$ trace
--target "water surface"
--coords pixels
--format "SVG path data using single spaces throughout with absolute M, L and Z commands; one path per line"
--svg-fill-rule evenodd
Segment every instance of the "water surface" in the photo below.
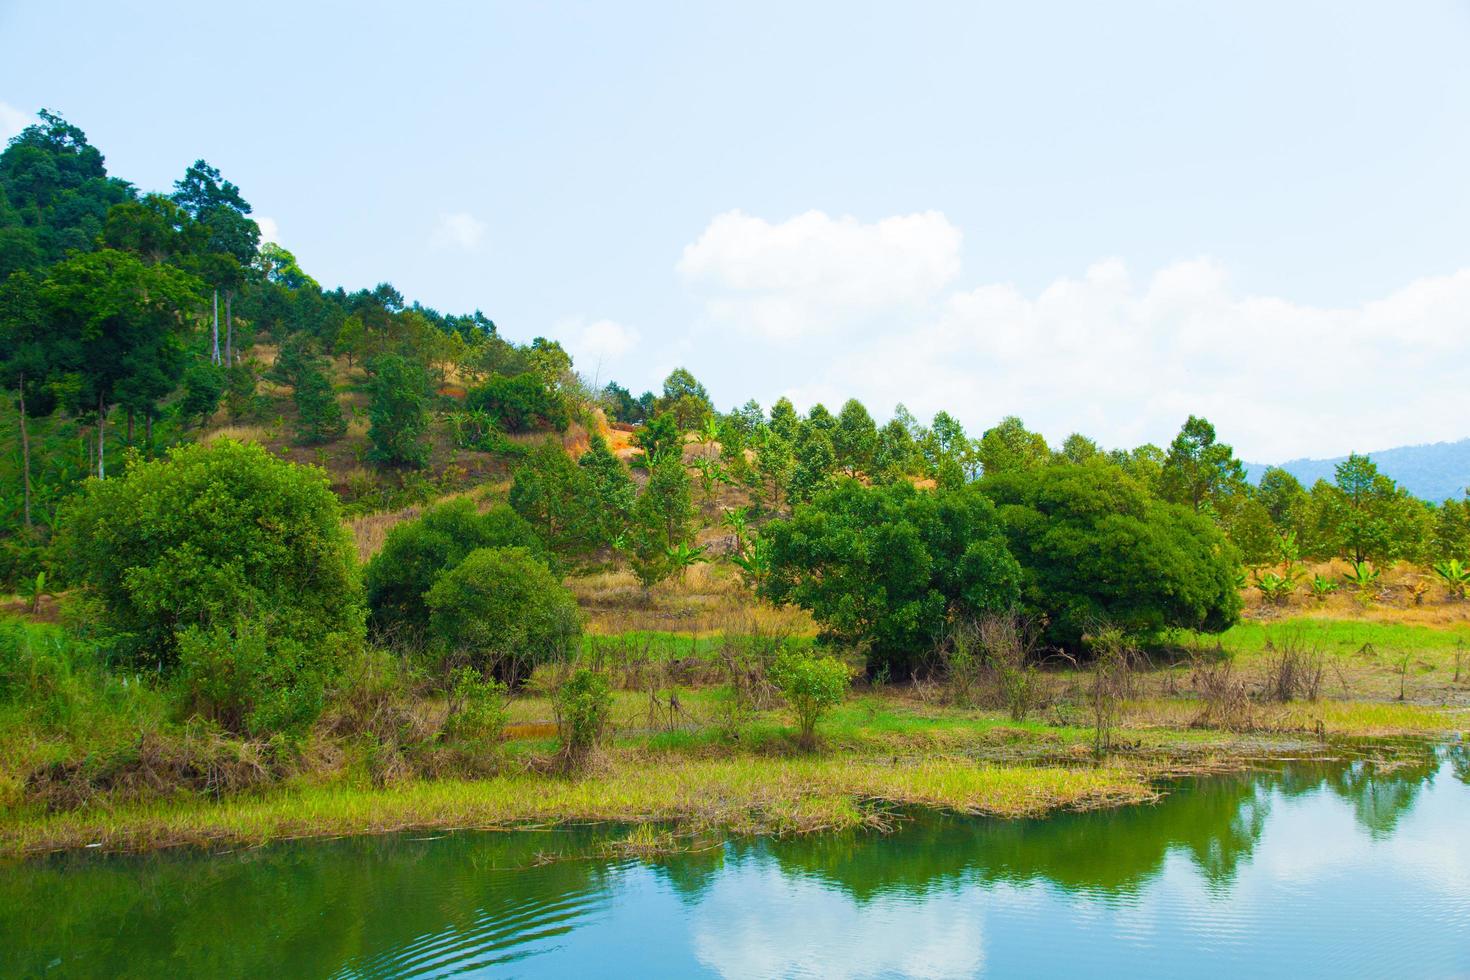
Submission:
M 1283 976 L 1470 976 L 1470 751 L 1457 747 L 1425 750 L 1407 765 L 1297 763 L 1264 772 L 1183 782 L 1157 805 L 1018 822 L 920 815 L 890 835 L 859 833 L 729 843 L 651 863 L 597 855 L 612 830 L 422 834 L 283 844 L 222 854 L 176 851 L 144 856 L 66 855 L 0 867 L 0 976 L 256 977 L 539 976 Z

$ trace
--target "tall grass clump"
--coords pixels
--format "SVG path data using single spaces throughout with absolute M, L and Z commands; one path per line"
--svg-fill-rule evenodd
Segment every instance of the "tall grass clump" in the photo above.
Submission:
M 559 736 L 562 744 L 562 759 L 564 767 L 569 771 L 585 767 L 605 734 L 612 708 L 612 694 L 606 676 L 585 668 L 579 668 L 572 672 L 556 689 L 552 699 Z

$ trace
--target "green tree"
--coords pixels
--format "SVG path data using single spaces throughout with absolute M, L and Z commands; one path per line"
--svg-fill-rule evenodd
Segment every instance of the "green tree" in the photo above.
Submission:
M 12 273 L 0 286 L 0 385 L 15 393 L 22 455 L 23 517 L 26 529 L 32 528 L 32 501 L 30 417 L 51 415 L 56 406 L 56 398 L 50 384 L 57 353 L 43 316 L 37 280 L 26 271 Z
M 298 441 L 308 445 L 330 442 L 342 436 L 347 426 L 334 390 L 318 358 L 310 358 L 304 362 L 297 374 L 293 391 L 293 398 L 298 414 L 296 430 Z
M 609 547 L 628 527 L 636 497 L 636 488 L 624 464 L 610 450 L 601 434 L 593 433 L 588 450 L 577 460 L 582 476 L 584 507 L 587 516 L 585 537 L 595 548 Z
M 700 428 L 706 419 L 713 414 L 713 405 L 704 386 L 686 368 L 681 367 L 673 370 L 663 383 L 662 394 L 657 407 L 658 411 L 672 414 L 683 432 Z
M 573 596 L 532 552 L 524 548 L 480 548 L 469 553 L 459 564 L 439 576 L 424 598 L 430 612 L 430 633 L 446 664 L 466 664 L 482 673 L 494 672 L 500 679 L 513 684 L 540 663 L 567 658 L 575 648 L 580 632 L 580 614 Z
M 636 431 L 633 438 L 634 444 L 643 450 L 645 462 L 650 465 L 666 457 L 678 458 L 682 455 L 683 433 L 676 418 L 672 414 L 665 412 L 654 416 Z
M 70 577 L 97 594 L 105 625 L 117 635 L 116 650 L 126 660 L 170 673 L 177 667 L 185 634 L 192 630 L 196 654 L 207 646 L 227 654 L 231 638 L 243 642 L 257 628 L 268 638 L 265 665 L 277 689 L 303 684 L 319 687 L 362 642 L 364 610 L 352 542 L 343 524 L 341 508 L 322 471 L 279 460 L 258 445 L 221 440 L 208 446 L 192 445 L 173 449 L 165 459 L 133 462 L 120 479 L 91 481 L 65 513 L 58 548 Z
M 585 548 L 588 527 L 585 473 L 570 458 L 559 439 L 547 438 L 531 451 L 516 469 L 509 495 L 510 506 L 530 524 L 553 551 L 575 553 Z
M 510 377 L 496 375 L 483 385 L 470 390 L 466 399 L 467 407 L 486 411 L 498 426 L 509 432 L 522 432 L 538 429 L 561 431 L 567 428 L 569 418 L 562 395 L 547 385 L 542 376 L 534 372 L 527 372 Z
M 428 397 L 428 379 L 422 365 L 396 354 L 384 354 L 374 359 L 371 366 L 369 439 L 371 443 L 370 458 L 385 466 L 420 468 L 428 462 L 428 448 L 423 439 L 427 426 L 426 404 Z
M 837 463 L 850 475 L 872 472 L 879 441 L 877 428 L 871 416 L 863 405 L 857 399 L 850 399 L 842 406 L 831 438 Z
M 762 593 L 773 602 L 795 604 L 812 612 L 825 640 L 865 650 L 870 673 L 885 668 L 897 676 L 908 675 L 931 650 L 953 615 L 1009 610 L 1019 595 L 1021 570 L 1008 551 L 992 503 L 972 489 L 920 491 L 905 483 L 870 488 L 844 478 L 796 510 L 792 518 L 770 522 L 761 533 L 770 547 L 770 570 Z
M 1262 475 L 1257 488 L 1256 497 L 1266 508 L 1272 522 L 1281 532 L 1299 527 L 1307 501 L 1307 493 L 1298 479 L 1286 470 L 1278 467 L 1268 467 Z
M 419 518 L 395 526 L 388 534 L 381 550 L 368 562 L 363 577 L 371 628 L 381 642 L 391 642 L 411 648 L 419 646 L 425 638 L 430 616 L 424 597 L 442 574 L 458 565 L 470 552 L 484 548 L 515 548 L 527 551 L 545 564 L 549 557 L 532 527 L 507 505 L 498 505 L 481 515 L 472 501 L 460 498 L 431 506 Z
M 777 435 L 789 443 L 795 439 L 800 420 L 791 401 L 787 397 L 782 397 L 773 404 L 770 415 L 770 429 Z
M 828 431 L 807 421 L 799 427 L 793 448 L 794 463 L 789 489 L 790 500 L 794 503 L 801 503 L 809 500 L 827 484 L 837 467 L 837 460 Z
M 979 442 L 978 457 L 984 475 L 988 476 L 1013 471 L 1034 469 L 1047 465 L 1051 460 L 1051 453 L 1043 436 L 1027 430 L 1021 418 L 1009 415 L 996 426 L 984 432 Z
M 218 364 L 201 361 L 190 365 L 183 378 L 183 395 L 179 403 L 179 413 L 186 421 L 205 425 L 218 409 L 226 384 L 226 373 Z
M 756 470 L 764 490 L 769 492 L 772 506 L 779 509 L 786 500 L 795 469 L 795 457 L 792 445 L 772 428 L 757 450 Z
M 666 455 L 651 466 L 648 482 L 634 505 L 630 535 L 633 570 L 646 587 L 662 580 L 676 569 L 671 557 L 675 548 L 688 544 L 694 513 L 689 475 L 680 461 Z
M 844 700 L 850 683 L 847 668 L 842 662 L 832 657 L 815 657 L 809 653 L 788 648 L 777 657 L 770 670 L 770 678 L 797 717 L 800 745 L 812 749 L 816 743 L 816 726 L 821 717 Z
M 1161 488 L 1163 499 L 1189 506 L 1197 513 L 1209 509 L 1217 509 L 1221 498 L 1240 491 L 1245 482 L 1244 466 L 1234 456 L 1231 446 L 1216 441 L 1215 429 L 1207 420 L 1191 415 L 1170 446 L 1162 467 Z
M 996 504 L 1012 551 L 1026 573 L 1023 594 L 1026 613 L 1045 618 L 1049 641 L 1073 648 L 1101 624 L 1113 624 L 1134 637 L 1151 638 L 1170 626 L 1219 633 L 1236 622 L 1242 604 L 1235 584 L 1239 558 L 1212 521 L 1184 507 L 1158 500 L 1111 465 L 1100 463 L 1012 471 L 985 478 L 979 486 Z

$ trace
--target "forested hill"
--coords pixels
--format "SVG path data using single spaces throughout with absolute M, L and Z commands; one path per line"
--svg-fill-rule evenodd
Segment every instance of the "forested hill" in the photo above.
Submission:
M 1390 477 L 1415 496 L 1428 501 L 1437 502 L 1462 496 L 1470 485 L 1470 437 L 1457 441 L 1408 446 L 1372 452 L 1371 456 L 1381 472 Z M 1318 479 L 1333 480 L 1335 468 L 1346 456 L 1326 459 L 1296 459 L 1278 465 L 1309 487 Z M 1269 466 L 1265 464 L 1246 463 L 1249 481 L 1256 484 Z

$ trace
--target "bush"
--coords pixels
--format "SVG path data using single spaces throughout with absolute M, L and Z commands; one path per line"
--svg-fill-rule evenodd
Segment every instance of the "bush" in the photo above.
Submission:
M 205 361 L 200 361 L 190 365 L 183 377 L 183 394 L 178 403 L 180 416 L 185 425 L 196 422 L 202 425 L 216 412 L 227 385 L 227 376 L 224 367 Z
M 218 626 L 208 629 L 192 627 L 180 633 L 178 678 L 185 715 L 198 715 L 214 721 L 229 731 L 255 735 L 279 733 L 301 735 L 322 712 L 326 679 L 313 654 L 299 642 L 275 635 L 266 623 L 241 622 L 233 626 Z M 340 656 L 328 659 L 340 663 Z
M 508 718 L 508 709 L 506 703 L 507 687 L 495 678 L 487 678 L 469 666 L 456 669 L 452 677 L 450 707 L 445 729 L 446 734 L 459 740 L 483 743 L 497 743 L 503 734 Z
M 445 662 L 470 665 L 482 673 L 493 673 L 512 684 L 538 664 L 564 656 L 574 649 L 580 635 L 580 613 L 571 594 L 531 552 L 523 548 L 484 548 L 473 551 L 452 569 L 442 574 L 425 596 L 430 613 L 430 636 Z
M 466 398 L 467 408 L 486 412 L 497 425 L 509 432 L 523 432 L 535 429 L 565 430 L 568 424 L 568 416 L 562 398 L 535 373 L 529 372 L 513 376 L 494 376 L 482 385 L 469 391 Z
M 506 505 L 498 505 L 481 515 L 469 499 L 457 499 L 430 507 L 419 517 L 391 529 L 382 548 L 369 562 L 363 576 L 372 629 L 380 638 L 411 646 L 423 643 L 431 615 L 425 597 L 442 573 L 454 568 L 471 552 L 479 548 L 520 547 L 544 561 L 545 550 L 531 526 Z
M 1023 611 L 1046 620 L 1046 640 L 1074 648 L 1093 624 L 1108 621 L 1133 639 L 1151 638 L 1170 626 L 1218 633 L 1236 623 L 1241 608 L 1235 551 L 1211 521 L 1179 505 L 1160 502 L 1116 466 L 1101 462 L 1006 472 L 985 478 L 979 486 L 996 504 L 1012 551 L 1024 569 Z
M 605 676 L 582 667 L 572 673 L 557 689 L 552 699 L 565 761 L 572 766 L 585 760 L 601 739 L 611 714 L 612 698 L 610 687 Z
M 869 674 L 886 669 L 894 676 L 907 676 L 918 666 L 920 657 L 933 650 L 953 616 L 1009 610 L 1018 597 L 1022 571 L 1008 551 L 992 504 L 972 489 L 919 491 L 905 483 L 869 488 L 851 479 L 844 479 L 797 510 L 791 519 L 770 522 L 761 532 L 770 549 L 770 571 L 761 593 L 774 601 L 799 605 L 811 611 L 826 638 L 866 651 Z
M 298 669 L 330 675 L 340 653 L 362 641 L 364 613 L 352 542 L 343 526 L 341 508 L 320 470 L 279 460 L 258 445 L 221 440 L 208 446 L 194 445 L 172 450 L 164 460 L 131 460 L 123 477 L 89 481 L 83 494 L 64 511 L 58 546 L 73 581 L 81 582 L 99 598 L 104 625 L 115 632 L 118 656 L 169 673 L 178 665 L 181 635 L 187 630 L 237 630 L 241 622 L 259 623 L 269 630 L 273 649 L 300 651 Z
M 371 363 L 370 402 L 370 459 L 385 466 L 420 468 L 428 462 L 429 450 L 423 439 L 428 423 L 426 413 L 429 386 L 428 377 L 422 365 L 395 354 L 383 354 Z
M 844 700 L 849 684 L 849 674 L 846 666 L 833 657 L 816 657 L 807 652 L 788 649 L 778 656 L 770 671 L 771 678 L 797 717 L 800 743 L 807 748 L 815 746 L 815 727 L 821 716 Z

